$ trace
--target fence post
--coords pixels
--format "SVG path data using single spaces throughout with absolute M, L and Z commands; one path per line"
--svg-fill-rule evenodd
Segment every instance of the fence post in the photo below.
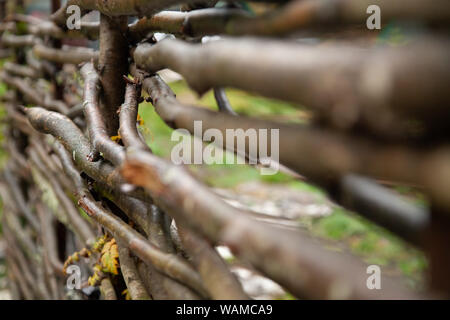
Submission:
M 109 136 L 116 135 L 119 125 L 117 110 L 123 102 L 125 90 L 123 79 L 123 75 L 128 75 L 128 42 L 126 38 L 127 21 L 127 17 L 117 17 L 111 18 L 101 13 L 100 22 L 100 45 L 99 68 L 100 80 L 102 85 L 103 91 L 100 98 L 102 112 L 106 122 Z

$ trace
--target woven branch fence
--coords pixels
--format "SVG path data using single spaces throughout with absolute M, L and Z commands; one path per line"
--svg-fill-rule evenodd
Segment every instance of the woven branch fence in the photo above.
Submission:
M 70 0 L 62 6 L 59 0 L 49 1 L 51 10 L 47 19 L 25 14 L 23 1 L 0 1 L 1 57 L 7 59 L 0 73 L 0 79 L 9 89 L 1 98 L 5 114 L 4 147 L 9 157 L 1 174 L 0 190 L 3 206 L 2 223 L 9 288 L 15 299 L 96 299 L 99 286 L 102 299 L 123 299 L 123 291 L 130 299 L 249 299 L 241 284 L 214 247 L 226 245 L 238 259 L 300 299 L 416 299 L 450 296 L 450 153 L 448 124 L 450 119 L 450 44 L 448 37 L 450 2 L 446 0 L 368 0 L 330 0 L 254 1 L 267 8 L 263 14 L 249 14 L 243 1 L 135 0 Z M 214 128 L 223 133 L 228 129 L 279 129 L 279 167 L 327 190 L 333 200 L 382 226 L 425 252 L 430 265 L 428 286 L 420 292 L 406 287 L 402 278 L 383 274 L 382 290 L 367 289 L 367 265 L 354 256 L 328 249 L 303 231 L 287 229 L 256 220 L 253 215 L 224 201 L 183 166 L 176 165 L 153 154 L 138 129 L 138 108 L 143 95 L 152 103 L 157 114 L 168 126 L 195 134 L 193 121 L 202 121 L 203 131 Z M 230 87 L 308 107 L 314 114 L 313 124 L 297 125 L 236 115 L 226 98 L 224 87 Z M 367 7 L 373 4 L 380 6 L 383 25 L 392 20 L 410 22 L 424 30 L 419 40 L 400 46 L 363 46 L 358 35 L 374 32 L 366 29 Z M 198 95 L 213 89 L 219 107 L 217 112 L 181 103 L 157 72 L 167 68 L 179 73 Z M 423 190 L 430 202 L 429 209 L 420 208 L 402 199 L 378 181 L 412 184 Z M 81 22 L 80 29 L 67 29 L 71 5 L 80 6 L 82 16 L 95 10 L 100 12 L 100 22 Z M 72 263 L 81 268 L 81 288 L 66 289 Z M 297 39 L 325 39 L 342 34 L 341 39 L 322 45 Z M 86 39 L 98 41 L 98 50 L 65 43 L 86 43 Z M 221 35 L 220 40 L 202 43 L 203 36 Z M 174 35 L 157 42 L 155 32 Z M 229 150 L 248 157 L 249 150 Z M 50 192 L 54 195 L 52 203 L 44 196 Z

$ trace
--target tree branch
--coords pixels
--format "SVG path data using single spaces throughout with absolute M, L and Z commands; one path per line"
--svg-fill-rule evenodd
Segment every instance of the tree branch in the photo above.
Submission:
M 127 159 L 121 171 L 126 180 L 137 185 L 145 187 L 151 194 L 156 204 L 182 223 L 201 233 L 213 242 L 226 244 L 240 257 L 249 261 L 259 270 L 282 285 L 298 297 L 329 298 L 330 286 L 338 280 L 348 286 L 345 294 L 339 298 L 381 298 L 385 299 L 402 296 L 412 298 L 411 293 L 403 288 L 393 279 L 388 281 L 392 287 L 383 289 L 383 294 L 367 290 L 365 285 L 366 267 L 353 258 L 341 253 L 327 251 L 303 234 L 280 230 L 255 221 L 238 210 L 227 204 L 198 182 L 182 168 L 174 166 L 146 152 L 134 154 L 130 150 L 127 154 Z M 327 267 L 331 264 L 335 267 L 331 270 Z
M 89 156 L 89 161 L 97 161 L 101 151 L 106 159 L 109 160 L 116 165 L 122 163 L 124 156 L 124 152 L 123 148 L 113 141 L 111 139 L 107 132 L 105 113 L 102 113 L 99 104 L 99 95 L 100 79 L 96 72 L 92 63 L 86 63 L 81 70 L 81 74 L 84 79 L 84 114 L 86 119 L 89 132 L 89 135 L 93 148 Z
M 134 59 L 138 67 L 151 73 L 167 68 L 182 74 L 193 89 L 201 95 L 213 87 L 225 87 L 230 86 L 263 95 L 267 97 L 287 100 L 313 109 L 330 124 L 337 128 L 351 129 L 359 126 L 377 135 L 390 138 L 401 137 L 413 137 L 408 122 L 413 119 L 425 124 L 428 132 L 443 126 L 442 119 L 450 117 L 450 110 L 444 102 L 450 99 L 450 94 L 444 84 L 450 82 L 450 67 L 447 57 L 450 52 L 450 42 L 423 41 L 400 48 L 382 48 L 369 51 L 359 48 L 340 45 L 320 47 L 266 41 L 241 38 L 243 39 L 227 39 L 201 45 L 189 44 L 179 40 L 164 40 L 154 45 L 146 43 L 138 45 L 134 53 Z M 376 79 L 385 79 L 382 83 L 390 83 L 389 88 L 373 80 L 376 73 Z

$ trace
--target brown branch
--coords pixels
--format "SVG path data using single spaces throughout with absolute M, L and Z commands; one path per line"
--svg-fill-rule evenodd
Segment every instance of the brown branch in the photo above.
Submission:
M 48 68 L 46 68 L 47 65 L 40 60 L 35 57 L 32 51 L 33 50 L 30 50 L 26 52 L 26 57 L 25 59 L 28 66 L 29 67 L 35 70 L 35 72 L 42 76 L 49 72 Z
M 152 205 L 118 192 L 114 192 L 110 195 L 105 195 L 114 203 L 133 221 L 145 232 L 151 243 L 158 247 L 162 251 L 170 253 L 175 253 L 172 242 L 164 225 L 166 224 L 165 218 L 165 214 L 159 210 L 156 206 Z M 200 297 L 187 287 L 157 271 L 153 266 L 140 267 L 140 273 L 146 286 L 154 299 L 179 299 L 186 300 L 199 299 Z
M 40 264 L 41 258 L 39 254 L 38 255 L 38 250 L 30 235 L 26 230 L 22 228 L 19 220 L 12 208 L 8 208 L 11 210 L 6 210 L 4 214 L 4 218 L 5 224 L 11 231 L 16 241 L 29 259 L 36 265 Z M 5 191 L 2 190 L 2 198 L 5 194 Z M 9 198 L 3 198 L 6 199 L 11 199 Z
M 24 158 L 22 153 L 19 149 L 17 142 L 14 138 L 14 136 L 10 131 L 5 133 L 6 142 L 5 147 L 10 157 L 15 164 L 18 169 L 17 172 L 21 178 L 28 180 L 31 174 L 29 165 L 25 158 Z M 22 115 L 21 115 L 25 120 L 26 122 L 26 118 Z
M 41 224 L 41 230 L 42 242 L 44 249 L 43 253 L 44 257 L 44 260 L 47 260 L 52 269 L 50 276 L 56 275 L 59 277 L 65 277 L 65 274 L 63 272 L 63 264 L 58 256 L 57 247 L 57 240 L 55 231 L 54 227 L 54 223 L 52 215 L 48 213 L 48 208 L 44 208 L 44 205 L 40 203 L 36 204 L 36 208 Z
M 150 236 L 152 243 L 165 252 L 172 252 L 169 248 L 164 236 L 164 232 L 161 228 L 157 216 L 153 209 L 149 209 L 149 205 L 137 199 L 132 198 L 114 190 L 113 195 L 110 199 L 124 211 L 130 219 L 134 221 Z M 175 299 L 194 299 L 198 298 L 196 294 L 182 284 L 177 282 L 157 271 L 154 267 L 149 265 L 144 267 L 145 272 L 140 273 L 149 291 L 155 299 L 171 297 Z M 53 148 L 60 158 L 66 174 L 72 178 L 75 188 L 74 193 L 84 188 L 84 184 L 79 173 L 72 163 L 72 159 L 68 153 L 60 143 L 56 142 Z M 104 185 L 100 182 L 100 186 Z
M 38 19 L 40 20 L 35 22 L 28 26 L 28 32 L 36 36 L 49 36 L 55 39 L 59 39 L 86 38 L 90 40 L 94 40 L 98 39 L 99 27 L 98 23 L 92 22 L 80 22 L 80 29 L 66 30 L 66 28 L 61 28 L 55 23 L 51 21 L 47 21 Z
M 61 101 L 53 99 L 36 89 L 32 87 L 30 83 L 22 78 L 14 77 L 4 72 L 0 72 L 0 79 L 8 85 L 14 88 L 24 95 L 25 100 L 32 104 L 36 104 L 40 106 L 44 107 L 50 110 L 58 111 L 62 113 L 66 113 L 69 109 L 65 103 Z
M 98 23 L 86 22 L 81 22 L 81 29 L 67 30 L 66 23 L 67 20 L 63 21 L 61 28 L 54 22 L 50 20 L 44 20 L 35 16 L 20 14 L 14 14 L 9 16 L 8 17 L 8 21 L 12 21 L 5 24 L 0 24 L 0 33 L 2 30 L 2 25 L 15 29 L 15 22 L 23 22 L 27 24 L 27 32 L 37 36 L 49 36 L 56 39 L 69 38 L 75 38 L 86 37 L 91 40 L 94 40 L 98 38 Z
M 342 22 L 353 23 L 362 23 L 367 18 L 366 9 L 369 5 L 374 4 L 379 5 L 387 20 L 395 18 L 406 19 L 421 19 L 427 21 L 445 23 L 448 19 L 448 3 L 444 0 L 440 0 L 438 4 L 434 5 L 418 0 L 409 0 L 392 2 L 388 0 L 339 0 L 333 1 L 321 0 L 317 1 L 313 0 L 303 1 L 299 0 L 289 4 L 277 14 L 282 15 L 284 19 L 268 18 L 272 25 L 280 28 L 291 23 L 298 27 L 308 26 L 312 24 L 328 23 L 333 24 Z M 131 15 L 150 16 L 161 10 L 176 4 L 194 4 L 199 0 L 136 0 L 132 1 L 126 0 L 109 0 L 105 1 L 87 0 L 69 0 L 66 5 L 56 12 L 52 17 L 53 20 L 61 25 L 65 23 L 66 19 L 66 10 L 67 6 L 74 4 L 78 5 L 84 9 L 97 10 L 106 15 L 111 16 Z M 235 27 L 239 30 L 247 30 L 243 27 Z M 272 0 L 267 0 L 263 2 L 275 2 Z M 298 22 L 292 22 L 292 20 L 301 20 Z M 285 11 L 290 11 L 293 13 L 289 14 Z M 260 26 L 256 23 L 252 23 L 257 25 L 252 27 Z M 323 12 L 327 13 L 325 16 Z
M 167 254 L 160 251 L 155 247 L 149 243 L 139 234 L 122 221 L 114 217 L 99 206 L 86 195 L 79 192 L 77 196 L 79 197 L 79 203 L 93 219 L 105 226 L 119 238 L 122 238 L 141 259 L 153 265 L 161 272 L 186 284 L 201 294 L 205 295 L 198 278 L 199 275 L 173 254 Z M 113 168 L 108 168 L 105 163 L 100 164 L 103 172 L 100 172 L 98 163 L 89 162 L 82 156 L 87 154 L 86 140 L 79 130 L 68 118 L 56 113 L 46 111 L 40 108 L 31 108 L 26 110 L 27 115 L 35 128 L 46 133 L 52 133 L 59 138 L 69 151 L 82 150 L 81 156 L 78 151 L 74 153 L 75 161 L 79 163 L 91 177 L 99 177 L 99 180 L 104 180 L 118 188 L 122 183 L 117 184 L 112 181 L 119 178 L 112 172 Z M 106 180 L 104 174 L 106 174 Z
M 97 10 L 104 15 L 112 17 L 131 15 L 151 15 L 165 8 L 171 7 L 173 5 L 181 3 L 198 2 L 198 0 L 154 0 L 150 1 L 146 0 L 135 0 L 131 1 L 127 0 L 109 0 L 105 1 L 87 0 L 69 0 L 66 5 L 60 8 L 57 12 L 52 15 L 51 19 L 60 25 L 66 24 L 65 23 L 67 16 L 66 10 L 68 6 L 75 4 L 86 10 Z
M 147 234 L 151 242 L 162 250 L 171 253 L 175 252 L 174 248 L 167 225 L 165 213 L 158 209 L 156 206 L 152 205 L 149 211 L 146 205 L 138 200 L 134 200 L 127 197 L 123 197 L 119 195 L 114 196 L 120 200 L 111 200 L 116 202 L 128 216 L 137 216 L 139 222 Z M 138 97 L 137 95 L 141 88 L 137 91 L 136 84 L 128 82 L 126 92 L 125 101 L 120 110 L 120 127 L 119 131 L 126 147 L 132 147 L 146 151 L 150 151 L 150 148 L 145 144 L 136 127 L 136 121 L 138 109 Z M 162 295 L 174 296 L 174 298 L 190 299 L 197 298 L 188 289 L 183 287 L 154 270 L 150 270 L 153 276 L 152 285 L 152 293 L 158 297 Z M 157 287 L 160 292 L 155 293 L 155 286 Z M 142 219 L 143 215 L 147 217 Z
M 153 267 L 149 265 L 142 263 L 138 263 L 138 270 L 141 277 L 147 289 L 152 296 L 154 300 L 197 300 L 202 299 L 198 295 L 188 288 L 180 283 L 169 278 L 164 276 L 160 273 Z
M 39 224 L 38 220 L 35 215 L 28 206 L 23 193 L 13 172 L 11 165 L 10 165 L 3 171 L 3 175 L 8 185 L 12 198 L 21 214 L 23 215 L 27 222 L 35 231 L 39 231 Z
M 4 33 L 5 31 L 14 32 L 16 31 L 16 24 L 13 22 L 3 22 L 1 23 L 0 24 L 0 33 Z
M 198 182 L 181 167 L 174 166 L 150 154 L 142 151 L 138 154 L 127 154 L 127 160 L 121 171 L 124 177 L 130 182 L 146 188 L 153 197 L 156 204 L 182 223 L 201 233 L 213 242 L 226 244 L 241 258 L 249 261 L 259 270 L 282 285 L 298 297 L 323 298 L 330 298 L 330 286 L 337 281 L 344 284 L 349 289 L 339 298 L 381 298 L 385 299 L 403 297 L 413 298 L 418 296 L 404 289 L 394 278 L 388 281 L 390 288 L 385 287 L 383 293 L 367 290 L 366 283 L 366 267 L 356 259 L 345 254 L 330 252 L 302 233 L 274 228 L 255 221 L 238 210 L 230 206 Z M 331 263 L 335 268 L 328 268 Z
M 20 290 L 26 300 L 32 300 L 35 298 L 32 292 L 32 290 L 28 285 L 23 277 L 23 275 L 21 271 L 12 257 L 8 255 L 7 263 L 8 265 L 9 272 L 13 275 L 13 279 L 16 280 L 19 286 Z
M 57 179 L 46 165 L 42 158 L 40 158 L 34 149 L 29 149 L 29 155 L 32 162 L 40 171 L 49 183 L 59 202 L 66 214 L 69 224 L 75 233 L 76 233 L 83 243 L 89 246 L 93 244 L 95 240 L 95 235 L 88 222 L 81 217 L 79 212 L 72 201 L 64 192 L 62 187 Z M 36 143 L 32 144 L 37 148 L 36 147 Z
M 30 263 L 26 258 L 22 251 L 16 245 L 15 239 L 7 227 L 5 234 L 5 236 L 8 240 L 8 245 L 7 249 L 8 251 L 8 255 L 14 259 L 20 272 L 21 270 L 21 274 L 27 284 L 39 299 L 44 299 L 44 294 L 36 284 L 35 277 L 36 279 L 36 274 L 35 263 L 32 269 Z
M 192 257 L 194 264 L 200 275 L 204 283 L 205 288 L 207 289 L 213 299 L 224 300 L 245 300 L 249 298 L 243 290 L 241 285 L 234 275 L 230 271 L 226 264 L 211 245 L 206 240 L 184 228 L 178 228 L 181 239 L 188 254 Z
M 58 63 L 64 64 L 64 63 L 77 65 L 83 62 L 88 62 L 93 60 L 97 65 L 99 58 L 99 53 L 92 49 L 80 47 L 65 47 L 61 49 L 56 49 L 39 44 L 33 47 L 33 53 L 39 58 Z
M 1 46 L 0 49 L 0 59 L 3 59 L 11 57 L 13 55 L 13 51 L 10 49 L 1 49 Z
M 391 190 L 378 184 L 374 181 L 368 178 L 352 174 L 344 176 L 341 180 L 339 201 L 346 207 L 353 210 L 391 231 L 412 243 L 423 247 L 424 234 L 429 226 L 430 214 L 427 210 L 413 204 L 400 196 Z
M 140 93 L 140 87 L 135 84 L 127 83 L 126 87 L 125 100 L 120 109 L 119 117 L 120 125 L 119 129 L 119 133 L 123 142 L 126 147 L 132 147 L 137 149 L 141 149 L 147 151 L 151 150 L 140 135 L 137 129 L 138 101 L 138 93 Z
M 111 281 L 109 278 L 103 278 L 100 285 L 100 290 L 104 299 L 107 300 L 117 300 L 117 296 L 115 292 L 115 290 Z
M 123 233 L 124 231 L 126 235 L 118 236 L 119 239 L 124 239 L 129 244 L 130 241 L 137 244 L 137 249 L 130 248 L 137 253 L 137 255 L 147 262 L 152 259 L 158 259 L 158 254 L 163 255 L 163 261 L 168 258 L 168 262 L 172 260 L 173 255 L 169 255 L 155 250 L 148 242 L 142 243 L 143 237 L 137 233 L 127 225 L 116 218 L 114 218 L 107 213 L 101 208 L 92 201 L 87 198 L 81 198 L 88 193 L 82 190 L 86 187 L 84 187 L 79 174 L 73 166 L 74 165 L 69 164 L 70 159 L 67 158 L 67 153 L 65 156 L 63 150 L 59 147 L 58 155 L 63 155 L 62 160 L 64 169 L 69 176 L 71 176 L 75 184 L 75 186 L 78 190 L 76 195 L 81 199 L 81 203 L 86 202 L 89 209 L 93 209 L 98 215 L 93 218 L 97 220 L 98 219 L 106 219 L 108 222 L 108 224 L 103 224 L 107 227 L 115 228 L 118 224 L 124 227 L 116 227 L 121 229 Z M 170 276 L 172 271 L 170 265 L 168 271 L 161 270 L 161 264 L 154 265 L 161 271 Z M 182 262 L 176 263 L 176 258 L 175 261 L 169 262 L 174 264 L 175 272 L 178 264 Z M 140 208 L 146 212 L 145 205 L 143 207 L 141 204 Z M 117 229 L 111 229 L 112 233 L 117 232 Z M 134 236 L 138 238 L 133 241 L 128 239 L 133 239 Z M 150 250 L 154 253 L 149 253 L 144 250 Z M 184 271 L 180 271 L 182 276 Z M 130 210 L 137 207 L 131 207 Z M 186 267 L 180 267 L 181 270 Z M 185 283 L 189 285 L 189 281 Z M 131 198 L 130 201 L 134 201 Z M 142 245 L 142 248 L 138 245 Z M 162 266 L 164 267 L 164 262 Z M 144 258 L 141 256 L 144 255 Z M 124 228 L 125 231 L 122 230 Z
M 367 18 L 366 10 L 369 5 L 374 4 L 379 5 L 383 16 L 383 23 L 393 20 L 421 20 L 444 23 L 449 17 L 450 6 L 444 1 L 440 1 L 437 5 L 448 12 L 444 13 L 435 7 L 419 0 L 407 1 L 402 4 L 398 2 L 394 4 L 390 0 L 382 1 L 338 0 L 334 1 L 324 0 L 298 0 L 290 2 L 278 9 L 259 16 L 253 17 L 237 12 L 228 14 L 215 9 L 196 10 L 185 14 L 185 19 L 174 15 L 165 18 L 171 22 L 171 28 L 179 26 L 178 32 L 183 31 L 183 34 L 194 36 L 209 34 L 247 35 L 262 35 L 269 36 L 286 34 L 300 30 L 310 30 L 314 28 L 336 28 L 342 25 L 354 24 L 364 26 Z M 152 26 L 150 18 L 146 24 L 143 20 L 143 25 Z M 405 5 L 409 5 L 409 10 L 405 10 Z
M 11 62 L 7 62 L 3 65 L 3 69 L 10 74 L 22 77 L 37 78 L 41 77 L 42 75 L 33 68 L 28 66 L 16 64 Z
M 84 79 L 84 112 L 89 132 L 89 135 L 93 148 L 89 157 L 90 162 L 98 160 L 99 154 L 101 151 L 105 158 L 116 165 L 122 163 L 124 156 L 124 151 L 122 147 L 110 139 L 107 130 L 106 120 L 99 106 L 99 91 L 100 79 L 96 72 L 92 63 L 86 63 L 81 70 L 81 74 Z
M 412 133 L 408 121 L 415 118 L 421 123 L 428 124 L 427 130 L 432 131 L 443 125 L 442 119 L 450 117 L 450 110 L 444 102 L 450 99 L 449 93 L 444 84 L 450 81 L 449 63 L 447 57 L 450 51 L 450 43 L 424 40 L 404 47 L 375 49 L 370 51 L 342 45 L 319 47 L 241 38 L 221 40 L 201 45 L 189 44 L 179 40 L 164 40 L 154 45 L 146 43 L 138 45 L 134 53 L 134 59 L 138 67 L 152 73 L 167 67 L 182 74 L 193 89 L 202 94 L 213 87 L 225 87 L 229 86 L 257 93 L 268 97 L 287 100 L 313 108 L 334 127 L 349 129 L 354 128 L 358 125 L 380 136 L 395 137 L 410 137 Z M 390 83 L 389 88 L 373 81 L 374 77 L 378 79 L 386 79 L 382 83 Z
M 100 160 L 96 162 L 91 162 L 87 160 L 91 150 L 90 143 L 77 126 L 68 118 L 56 112 L 50 112 L 42 108 L 35 107 L 33 108 L 27 108 L 24 110 L 31 125 L 37 130 L 42 132 L 51 134 L 59 140 L 70 154 L 72 159 L 83 172 L 106 188 L 122 192 L 121 187 L 125 182 L 118 172 L 108 162 Z M 141 190 L 137 189 L 128 192 L 128 195 L 146 201 L 150 201 L 149 197 L 144 194 Z
M 162 252 L 156 247 L 151 244 L 141 235 L 124 222 L 117 218 L 105 209 L 100 206 L 86 193 L 79 198 L 78 203 L 88 215 L 112 232 L 115 237 L 120 239 L 140 258 L 148 264 L 155 267 L 159 271 L 181 282 L 186 284 L 198 292 L 206 296 L 199 277 L 195 270 L 175 255 Z
M 170 88 L 157 76 L 142 78 L 138 71 L 134 70 L 133 74 L 142 81 L 143 88 L 147 91 L 152 99 L 156 111 L 167 124 L 174 128 L 181 128 L 186 129 L 192 134 L 200 134 L 199 138 L 203 138 L 204 132 L 209 129 L 219 130 L 222 135 L 222 147 L 232 152 L 236 152 L 242 156 L 248 157 L 248 144 L 242 147 L 238 147 L 233 138 L 231 146 L 226 133 L 227 129 L 257 130 L 261 129 L 270 130 L 279 129 L 279 141 L 273 141 L 279 149 L 279 162 L 305 176 L 313 182 L 325 187 L 341 202 L 351 205 L 350 208 L 356 209 L 360 206 L 355 202 L 347 201 L 349 197 L 348 189 L 341 187 L 341 182 L 348 173 L 357 172 L 377 176 L 382 176 L 403 181 L 415 181 L 425 185 L 424 175 L 433 170 L 431 166 L 424 170 L 422 165 L 433 158 L 440 150 L 415 150 L 396 145 L 380 144 L 368 139 L 359 139 L 326 130 L 262 120 L 242 116 L 238 117 L 178 103 Z M 427 212 L 412 205 L 405 204 L 398 208 L 398 201 L 392 202 L 388 211 L 386 206 L 382 208 L 376 206 L 378 195 L 370 193 L 372 204 L 369 211 L 361 210 L 361 214 L 366 215 L 413 243 L 419 243 L 420 234 L 426 227 Z M 272 154 L 272 142 L 270 138 L 267 142 L 267 155 Z M 203 130 L 194 130 L 194 121 L 201 121 Z M 380 163 L 398 163 L 394 168 L 379 165 Z M 307 157 L 298 157 L 299 152 L 308 155 Z M 311 161 L 311 159 L 324 159 L 324 161 Z M 399 198 L 391 194 L 390 200 Z M 258 135 L 257 140 L 259 146 L 260 140 Z M 407 210 L 408 214 L 404 214 L 403 210 Z
M 7 112 L 7 119 L 11 121 L 14 125 L 14 129 L 15 127 L 23 133 L 28 135 L 32 135 L 34 130 L 29 123 L 27 119 L 24 115 L 24 114 L 18 111 L 17 110 L 17 106 L 10 103 L 4 103 L 3 105 L 4 107 Z M 12 91 L 7 91 L 10 92 L 14 92 Z M 25 161 L 24 158 L 23 161 Z
M 129 250 L 126 245 L 127 244 L 122 244 L 120 240 L 118 242 L 118 247 L 120 266 L 121 271 L 126 284 L 130 295 L 133 300 L 149 300 L 150 298 L 141 280 L 137 270 L 135 262 L 132 257 Z
M 34 46 L 38 41 L 38 40 L 35 36 L 31 35 L 20 35 L 20 36 L 9 34 L 8 35 L 4 34 L 1 39 L 0 41 L 4 46 L 14 48 L 21 48 L 29 46 Z
M 135 41 L 139 41 L 147 36 L 151 32 L 160 32 L 178 34 L 190 36 L 197 36 L 229 33 L 228 28 L 229 25 L 244 20 L 250 16 L 245 11 L 236 9 L 221 9 L 210 8 L 186 12 L 168 11 L 163 11 L 149 17 L 145 17 L 129 25 L 128 29 L 131 36 Z
M 70 108 L 65 115 L 69 118 L 72 119 L 83 116 L 84 112 L 84 107 L 82 103 L 79 103 Z
M 119 124 L 118 115 L 117 111 L 123 102 L 125 92 L 124 83 L 122 76 L 128 74 L 128 40 L 125 35 L 127 26 L 127 19 L 125 16 L 112 18 L 101 14 L 100 21 L 100 30 L 99 39 L 100 45 L 99 68 L 100 81 L 102 86 L 102 90 L 100 98 L 100 102 L 101 112 L 106 125 L 108 136 L 117 135 Z
M 237 115 L 237 113 L 233 110 L 231 105 L 226 95 L 224 88 L 220 87 L 216 87 L 215 89 L 214 87 L 214 96 L 218 106 L 219 111 L 225 113 L 233 115 Z

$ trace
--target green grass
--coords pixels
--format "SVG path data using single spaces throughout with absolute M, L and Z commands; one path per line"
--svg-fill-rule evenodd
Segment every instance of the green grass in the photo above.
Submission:
M 331 215 L 323 218 L 319 218 L 309 224 L 309 228 L 314 235 L 341 243 L 348 247 L 352 253 L 361 257 L 369 264 L 376 264 L 387 268 L 392 273 L 396 274 L 400 273 L 409 278 L 409 284 L 415 287 L 423 286 L 424 276 L 427 267 L 427 263 L 423 253 L 409 245 L 390 233 L 358 215 L 341 208 L 336 208 Z

